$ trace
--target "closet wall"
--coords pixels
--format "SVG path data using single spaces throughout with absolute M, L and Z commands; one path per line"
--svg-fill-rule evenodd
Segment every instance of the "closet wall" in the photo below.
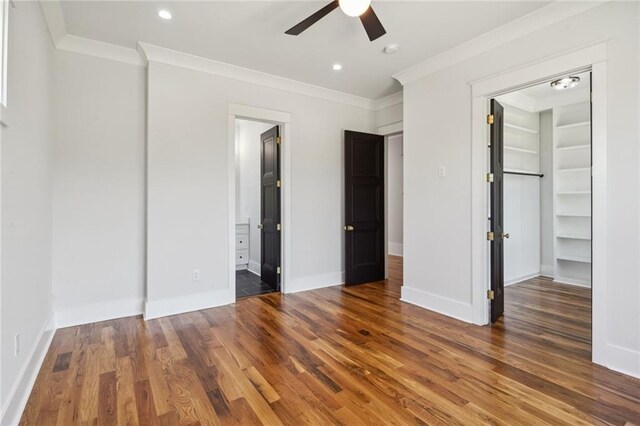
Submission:
M 591 277 L 591 174 L 590 108 L 588 89 L 549 93 L 547 85 L 498 97 L 504 108 L 504 192 L 504 230 L 511 235 L 505 241 L 505 286 L 540 275 L 550 277 L 557 282 L 590 287 Z M 507 172 L 540 173 L 543 177 L 513 175 Z M 588 73 L 582 75 L 584 87 L 588 88 Z M 527 95 L 527 91 L 539 95 L 536 99 Z
M 509 238 L 504 240 L 505 260 L 505 285 L 540 275 L 540 259 L 540 178 L 533 176 L 524 176 L 504 173 L 504 231 L 510 234 Z M 539 121 L 539 114 L 530 112 L 504 104 L 504 166 L 505 172 L 539 173 L 540 158 Z

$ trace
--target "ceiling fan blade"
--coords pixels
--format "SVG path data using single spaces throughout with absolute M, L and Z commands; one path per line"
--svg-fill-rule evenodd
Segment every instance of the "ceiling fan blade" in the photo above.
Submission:
M 386 34 L 386 30 L 385 30 L 377 16 L 373 10 L 371 5 L 360 17 L 362 23 L 371 42 L 382 36 Z
M 288 30 L 284 32 L 290 35 L 298 35 L 320 20 L 339 6 L 339 0 L 335 0 L 330 3 L 310 16 Z

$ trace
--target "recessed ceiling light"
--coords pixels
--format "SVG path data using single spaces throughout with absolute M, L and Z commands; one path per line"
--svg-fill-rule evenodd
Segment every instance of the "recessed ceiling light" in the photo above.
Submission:
M 163 9 L 158 12 L 159 17 L 160 17 L 163 19 L 168 20 L 172 19 L 172 14 L 167 10 Z
M 575 87 L 579 84 L 580 78 L 576 76 L 568 76 L 570 77 L 565 77 L 551 82 L 550 85 L 553 89 L 558 90 L 563 90 Z
M 384 47 L 383 52 L 387 54 L 391 54 L 396 53 L 399 49 L 399 45 L 397 44 L 389 44 Z
M 335 71 L 340 71 L 342 69 L 342 65 L 337 63 L 333 65 L 332 68 Z

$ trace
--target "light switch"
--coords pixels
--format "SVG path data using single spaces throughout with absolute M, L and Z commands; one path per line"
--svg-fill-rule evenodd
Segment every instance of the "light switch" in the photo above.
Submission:
M 444 166 L 440 166 L 438 169 L 438 177 L 440 178 L 444 178 L 446 175 L 446 168 Z

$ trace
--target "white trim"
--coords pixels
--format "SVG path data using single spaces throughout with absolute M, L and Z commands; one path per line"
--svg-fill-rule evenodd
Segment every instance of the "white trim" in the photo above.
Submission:
M 522 282 L 526 281 L 530 279 L 536 278 L 540 276 L 540 272 L 533 272 L 535 273 L 528 274 L 524 276 L 520 277 L 507 281 L 505 281 L 504 286 L 508 286 Z
M 463 43 L 451 49 L 430 58 L 392 76 L 404 85 L 416 80 L 483 53 L 519 38 L 566 19 L 572 16 L 577 15 L 607 2 L 605 1 L 577 2 L 558 1 L 546 6 L 473 39 Z
M 567 278 L 560 276 L 553 278 L 554 282 L 559 284 L 568 285 L 586 288 L 591 288 L 591 282 L 588 280 L 582 280 L 574 278 Z
M 549 81 L 556 77 L 562 76 L 572 72 L 585 71 L 585 64 L 593 64 L 606 61 L 608 40 L 600 40 L 571 50 L 520 66 L 512 68 L 508 72 L 483 78 L 469 83 L 472 89 L 472 97 L 502 95 L 511 91 Z
M 66 24 L 60 1 L 54 0 L 40 0 L 41 8 L 53 43 L 56 47 L 61 39 L 62 40 L 67 34 Z
M 138 51 L 112 44 L 75 36 L 69 34 L 60 39 L 56 44 L 56 48 L 60 50 L 82 54 L 106 59 L 137 66 L 144 66 L 145 62 Z
M 204 292 L 156 300 L 146 300 L 145 307 L 144 319 L 149 320 L 162 317 L 227 305 L 236 301 L 229 289 L 224 289 L 212 290 Z
M 56 309 L 55 316 L 56 327 L 61 328 L 85 324 L 125 317 L 139 315 L 143 313 L 144 299 L 140 298 L 130 298 L 110 301 L 106 302 L 92 303 L 74 307 Z
M 383 109 L 403 103 L 403 91 L 398 92 L 394 93 L 385 97 L 373 101 L 372 108 L 375 112 Z
M 470 304 L 451 299 L 404 285 L 401 288 L 401 301 L 412 304 L 467 322 L 471 322 L 473 317 L 473 310 Z
M 17 379 L 8 394 L 0 416 L 0 425 L 18 425 L 36 379 L 55 333 L 54 316 L 52 312 L 48 320 L 40 331 L 22 368 L 17 377 Z
M 235 150 L 235 133 L 236 127 L 235 122 L 237 118 L 251 119 L 269 122 L 279 125 L 282 131 L 281 156 L 281 171 L 282 191 L 281 203 L 282 223 L 281 266 L 282 270 L 281 279 L 281 292 L 287 292 L 292 273 L 292 238 L 291 234 L 292 214 L 291 202 L 292 188 L 292 148 L 291 113 L 232 103 L 228 103 L 228 199 L 229 203 L 228 207 L 229 237 L 228 243 L 229 263 L 229 291 L 234 302 L 236 297 L 235 262 L 235 226 L 236 222 L 235 201 L 236 197 L 235 188 L 236 171 Z
M 392 123 L 381 127 L 378 127 L 378 134 L 386 136 L 391 135 L 397 133 L 403 132 L 403 121 L 399 121 L 399 122 Z
M 472 110 L 472 284 L 474 324 L 487 324 L 489 320 L 489 305 L 485 295 L 489 287 L 489 252 L 485 234 L 488 230 L 488 186 L 484 181 L 484 176 L 488 169 L 488 146 L 489 129 L 485 121 L 490 97 L 538 82 L 550 80 L 569 71 L 591 69 L 592 73 L 593 94 L 592 137 L 593 181 L 593 279 L 592 361 L 602 365 L 607 365 L 606 349 L 607 345 L 607 225 L 606 221 L 607 197 L 607 151 L 606 74 L 607 42 L 586 46 L 581 50 L 574 50 L 525 67 L 519 67 L 503 74 L 471 84 L 473 93 Z
M 314 85 L 277 76 L 258 71 L 173 50 L 145 43 L 139 41 L 139 47 L 143 52 L 147 61 L 171 65 L 259 85 L 340 103 L 372 111 L 374 101 L 370 99 L 329 89 Z
M 402 243 L 388 242 L 388 254 L 390 255 L 399 256 L 403 257 L 403 245 Z
M 607 346 L 607 362 L 606 366 L 611 369 L 640 379 L 640 352 L 609 343 Z
M 304 291 L 314 290 L 329 287 L 342 285 L 345 281 L 345 273 L 341 271 L 337 272 L 302 277 L 293 279 L 291 285 L 287 287 L 286 293 L 296 293 Z

